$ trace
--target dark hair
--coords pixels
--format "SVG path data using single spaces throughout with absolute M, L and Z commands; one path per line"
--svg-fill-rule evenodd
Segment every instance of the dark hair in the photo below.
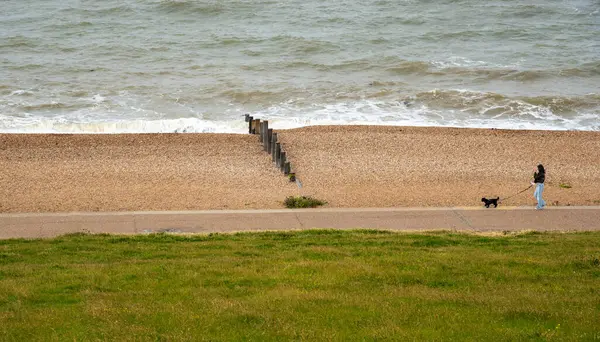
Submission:
M 539 164 L 537 167 L 540 174 L 545 174 L 545 170 L 542 164 Z

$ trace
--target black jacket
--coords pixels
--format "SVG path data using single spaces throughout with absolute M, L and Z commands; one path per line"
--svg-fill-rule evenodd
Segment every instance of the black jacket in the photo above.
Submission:
M 545 172 L 539 173 L 535 172 L 537 173 L 534 173 L 534 183 L 541 183 L 543 184 L 545 180 Z

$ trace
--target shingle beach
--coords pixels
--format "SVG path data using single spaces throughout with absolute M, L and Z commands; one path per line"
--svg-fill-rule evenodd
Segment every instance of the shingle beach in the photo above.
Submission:
M 458 206 L 481 206 L 480 197 L 508 197 L 529 186 L 534 168 L 540 162 L 546 166 L 547 180 L 544 196 L 550 205 L 599 205 L 600 199 L 600 132 L 541 131 L 365 126 L 322 126 L 278 131 L 280 139 L 302 184 L 302 188 L 288 181 L 271 163 L 270 156 L 262 151 L 257 136 L 229 134 L 134 134 L 90 135 L 0 134 L 0 212 L 53 212 L 283 208 L 282 201 L 289 195 L 311 195 L 327 201 L 331 207 Z M 532 190 L 505 201 L 502 205 L 534 205 Z

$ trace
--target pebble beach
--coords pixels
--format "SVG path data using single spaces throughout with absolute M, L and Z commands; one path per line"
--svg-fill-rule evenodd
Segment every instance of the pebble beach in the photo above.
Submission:
M 600 132 L 506 130 L 364 126 L 325 126 L 298 129 L 281 134 L 284 146 L 288 148 L 288 154 L 304 184 L 303 190 L 307 193 L 328 200 L 331 206 L 351 207 L 434 206 L 482 206 L 481 197 L 506 198 L 530 186 L 535 166 L 541 163 L 546 166 L 547 174 L 544 196 L 549 205 L 598 205 L 600 201 L 600 170 L 595 166 L 600 164 Z M 502 203 L 511 206 L 534 205 L 533 188 Z
M 600 199 L 600 132 L 503 130 L 369 126 L 319 126 L 277 131 L 302 187 L 290 182 L 271 162 L 270 156 L 263 152 L 257 136 L 234 134 L 89 134 L 61 135 L 35 134 L 0 134 L 0 212 L 142 211 L 224 209 L 259 209 L 282 208 L 285 196 L 308 195 L 327 201 L 330 207 L 481 206 L 480 197 L 508 197 L 529 186 L 535 166 L 543 162 L 547 171 L 545 198 L 549 205 L 599 205 Z M 506 206 L 535 205 L 531 190 L 500 203 Z

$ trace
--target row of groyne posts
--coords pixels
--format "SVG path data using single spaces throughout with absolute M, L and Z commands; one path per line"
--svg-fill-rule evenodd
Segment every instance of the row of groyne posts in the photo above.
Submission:
M 296 177 L 294 172 L 292 172 L 292 166 L 288 158 L 287 153 L 283 150 L 283 146 L 278 140 L 278 134 L 268 127 L 268 121 L 264 120 L 256 119 L 248 114 L 245 114 L 245 119 L 248 124 L 249 134 L 254 134 L 259 136 L 259 140 L 262 145 L 265 152 L 271 155 L 272 160 L 276 167 L 282 171 L 289 179 L 292 182 L 296 181 Z

